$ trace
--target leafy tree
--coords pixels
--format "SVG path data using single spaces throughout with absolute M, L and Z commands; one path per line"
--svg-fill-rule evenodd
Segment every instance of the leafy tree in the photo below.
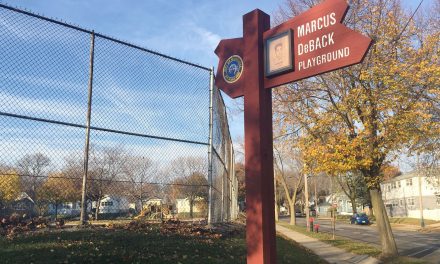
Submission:
M 343 174 L 336 176 L 336 179 L 340 187 L 343 192 L 350 200 L 352 207 L 352 212 L 357 212 L 357 205 L 360 203 L 365 203 L 368 199 L 367 191 L 367 187 L 363 176 L 360 172 L 356 171 L 350 171 Z
M 20 193 L 20 179 L 18 175 L 14 170 L 3 168 L 0 167 L 0 209 L 4 207 L 9 203 L 13 201 L 17 198 Z
M 402 173 L 399 169 L 399 168 L 389 164 L 384 163 L 386 164 L 383 164 L 380 170 L 382 175 L 383 175 L 383 180 L 389 180 L 402 174 Z
M 432 121 L 433 111 L 438 105 L 439 100 L 440 74 L 439 42 L 440 34 L 439 19 L 434 8 L 432 12 L 410 21 L 410 14 L 404 11 L 399 0 L 372 0 L 370 1 L 354 1 L 346 19 L 347 25 L 371 37 L 375 42 L 366 58 L 362 64 L 295 83 L 276 90 L 274 96 L 279 125 L 288 132 L 298 131 L 299 144 L 305 155 L 307 164 L 315 164 L 314 172 L 324 172 L 334 176 L 352 171 L 360 171 L 365 180 L 370 194 L 380 236 L 383 255 L 398 255 L 397 249 L 381 195 L 380 183 L 384 177 L 381 171 L 382 165 L 396 158 L 396 153 L 420 140 L 421 135 L 431 135 L 438 123 Z M 296 15 L 304 9 L 318 2 L 311 0 L 286 0 L 287 5 L 277 14 L 278 22 Z
M 55 217 L 58 218 L 58 207 L 64 203 L 69 202 L 78 202 L 81 198 L 81 189 L 78 189 L 75 183 L 75 179 L 67 178 L 65 174 L 61 173 L 55 173 L 50 175 L 44 183 L 37 191 L 38 197 L 42 201 L 47 205 L 52 204 L 55 208 Z

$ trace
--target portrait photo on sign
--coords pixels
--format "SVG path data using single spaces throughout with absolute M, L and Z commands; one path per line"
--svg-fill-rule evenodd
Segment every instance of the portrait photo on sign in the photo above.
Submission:
M 287 31 L 272 37 L 268 38 L 265 42 L 265 70 L 266 76 L 274 75 L 289 71 L 293 69 L 292 50 L 292 37 L 291 30 Z

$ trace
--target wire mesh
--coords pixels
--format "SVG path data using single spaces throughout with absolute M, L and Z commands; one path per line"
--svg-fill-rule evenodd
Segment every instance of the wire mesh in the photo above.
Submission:
M 232 220 L 236 215 L 237 198 L 233 162 L 233 152 L 224 103 L 218 89 L 213 86 L 213 125 L 210 127 L 210 69 L 164 55 L 90 31 L 4 5 L 0 5 L 0 100 L 0 217 L 18 214 L 28 217 L 38 216 L 78 220 L 83 209 L 85 219 L 105 219 L 140 217 L 153 220 L 162 220 L 168 218 L 191 219 L 208 219 L 208 201 L 212 201 L 211 221 L 215 222 Z M 212 153 L 209 138 L 211 128 L 213 136 Z M 212 181 L 207 177 L 211 167 Z M 209 198 L 210 186 L 214 192 Z M 88 120 L 88 109 L 92 110 Z M 213 155 L 211 163 L 208 154 Z
M 213 136 L 212 140 L 213 156 L 213 177 L 213 203 L 215 204 L 212 217 L 215 222 L 227 221 L 236 218 L 238 214 L 237 204 L 238 190 L 233 184 L 236 180 L 233 165 L 235 161 L 234 156 L 227 118 L 226 108 L 220 92 L 215 86 L 213 94 Z

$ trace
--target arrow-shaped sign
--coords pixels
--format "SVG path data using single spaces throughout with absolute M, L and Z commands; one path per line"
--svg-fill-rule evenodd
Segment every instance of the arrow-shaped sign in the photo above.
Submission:
M 342 24 L 349 7 L 346 0 L 327 0 L 302 14 L 264 33 L 264 38 L 269 39 L 291 29 L 293 35 L 294 61 L 293 71 L 270 78 L 265 78 L 264 84 L 265 88 L 271 88 L 288 83 L 352 65 L 362 62 L 372 42 L 371 39 L 349 28 Z
M 264 79 L 264 88 L 271 88 L 356 64 L 362 61 L 372 43 L 371 39 L 349 28 L 342 24 L 349 7 L 346 0 L 327 0 L 298 16 L 276 27 L 264 32 L 265 48 L 265 59 L 266 71 Z M 248 49 L 252 49 L 252 46 L 245 46 L 242 38 L 221 41 L 215 52 L 220 58 L 216 79 L 216 85 L 230 96 L 234 98 L 243 96 L 243 84 L 246 80 L 246 76 L 253 73 L 247 72 L 245 67 L 236 67 L 246 61 L 253 60 L 253 58 L 244 58 L 243 54 Z M 285 51 L 281 54 L 286 62 L 281 68 L 270 73 L 271 64 L 280 48 L 283 43 Z M 271 45 L 273 39 L 275 44 Z
M 243 89 L 245 76 L 244 66 L 242 61 L 243 55 L 243 38 L 237 38 L 235 39 L 225 39 L 221 41 L 215 51 L 216 54 L 219 58 L 219 66 L 217 70 L 217 73 L 215 82 L 218 87 L 222 87 L 221 90 L 233 98 L 241 97 L 244 93 Z M 242 66 L 240 70 L 239 65 L 235 68 L 233 62 L 238 60 L 237 65 L 239 62 L 240 59 Z M 231 59 L 228 61 L 226 60 Z

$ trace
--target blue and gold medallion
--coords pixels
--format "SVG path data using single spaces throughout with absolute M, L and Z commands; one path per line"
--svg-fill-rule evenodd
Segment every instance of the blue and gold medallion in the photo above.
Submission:
M 233 83 L 237 81 L 241 77 L 243 70 L 243 62 L 241 57 L 237 55 L 233 55 L 227 59 L 223 67 L 223 76 L 224 80 L 228 83 Z

